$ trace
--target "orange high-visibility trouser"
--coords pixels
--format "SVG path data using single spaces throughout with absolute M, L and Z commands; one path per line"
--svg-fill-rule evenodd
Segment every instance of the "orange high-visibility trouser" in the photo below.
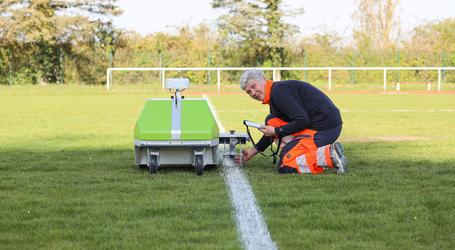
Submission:
M 330 145 L 326 145 L 318 148 L 315 143 L 314 136 L 317 132 L 316 130 L 306 129 L 293 134 L 283 137 L 280 147 L 284 150 L 287 143 L 297 140 L 299 141 L 290 149 L 286 152 L 282 150 L 281 155 L 280 164 L 279 168 L 290 168 L 295 169 L 297 173 L 310 173 L 315 174 L 322 173 L 327 168 L 333 168 L 333 164 L 330 155 Z M 275 127 L 281 127 L 288 123 L 278 118 L 272 118 L 267 120 L 266 124 Z M 278 141 L 276 137 L 274 141 Z

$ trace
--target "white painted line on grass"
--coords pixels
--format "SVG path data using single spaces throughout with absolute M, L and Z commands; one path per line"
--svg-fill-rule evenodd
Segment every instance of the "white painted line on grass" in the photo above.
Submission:
M 240 167 L 236 166 L 232 158 L 225 158 L 222 163 L 224 180 L 227 187 L 233 208 L 234 208 L 236 224 L 240 239 L 245 249 L 252 250 L 273 250 L 278 248 L 272 240 L 266 224 L 260 209 L 257 204 L 254 194 L 245 175 Z M 224 132 L 224 128 L 219 120 L 217 113 L 206 93 L 202 95 L 207 102 L 220 129 Z M 222 152 L 217 156 L 223 158 Z
M 223 162 L 223 175 L 231 200 L 231 202 L 235 212 L 235 218 L 238 232 L 242 243 L 245 249 L 252 250 L 256 250 L 277 249 L 276 244 L 272 240 L 266 224 L 260 209 L 257 205 L 255 196 L 248 182 L 248 181 L 240 167 L 236 166 L 232 158 L 226 158 Z

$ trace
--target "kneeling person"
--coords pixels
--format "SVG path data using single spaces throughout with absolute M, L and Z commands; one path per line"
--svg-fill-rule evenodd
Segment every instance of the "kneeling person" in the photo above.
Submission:
M 337 173 L 342 174 L 346 172 L 346 161 L 341 144 L 336 141 L 342 131 L 342 121 L 340 111 L 326 94 L 315 87 L 305 82 L 293 80 L 274 82 L 266 79 L 264 73 L 258 70 L 244 71 L 240 79 L 240 87 L 252 98 L 270 106 L 270 113 L 265 120 L 265 126 L 260 129 L 263 135 L 257 144 L 257 148 L 250 148 L 242 150 L 242 160 L 245 162 L 264 150 L 274 142 L 280 142 L 281 153 L 278 165 L 280 173 L 321 173 L 328 169 L 336 169 Z

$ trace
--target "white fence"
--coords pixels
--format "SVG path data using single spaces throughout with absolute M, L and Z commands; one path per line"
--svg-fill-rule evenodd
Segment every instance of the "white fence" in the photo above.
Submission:
M 112 71 L 156 71 L 160 72 L 160 77 L 163 90 L 165 87 L 166 71 L 217 71 L 217 88 L 220 92 L 220 87 L 221 71 L 243 71 L 253 69 L 259 69 L 263 71 L 273 71 L 273 80 L 276 80 L 277 71 L 328 71 L 328 87 L 329 91 L 332 90 L 332 71 L 383 71 L 383 90 L 387 91 L 387 71 L 394 71 L 418 70 L 427 71 L 438 71 L 437 87 L 438 91 L 441 91 L 442 71 L 455 70 L 455 67 L 266 67 L 262 68 L 252 67 L 218 67 L 196 68 L 190 68 L 180 67 L 176 68 L 108 68 L 106 74 L 106 87 L 108 91 L 111 87 L 112 83 Z

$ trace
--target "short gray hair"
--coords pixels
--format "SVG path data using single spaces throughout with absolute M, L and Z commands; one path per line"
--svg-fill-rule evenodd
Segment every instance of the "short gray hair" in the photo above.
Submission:
M 264 81 L 266 80 L 265 75 L 261 70 L 247 70 L 241 75 L 240 80 L 240 85 L 241 89 L 245 90 L 247 83 L 252 80 L 260 81 Z

